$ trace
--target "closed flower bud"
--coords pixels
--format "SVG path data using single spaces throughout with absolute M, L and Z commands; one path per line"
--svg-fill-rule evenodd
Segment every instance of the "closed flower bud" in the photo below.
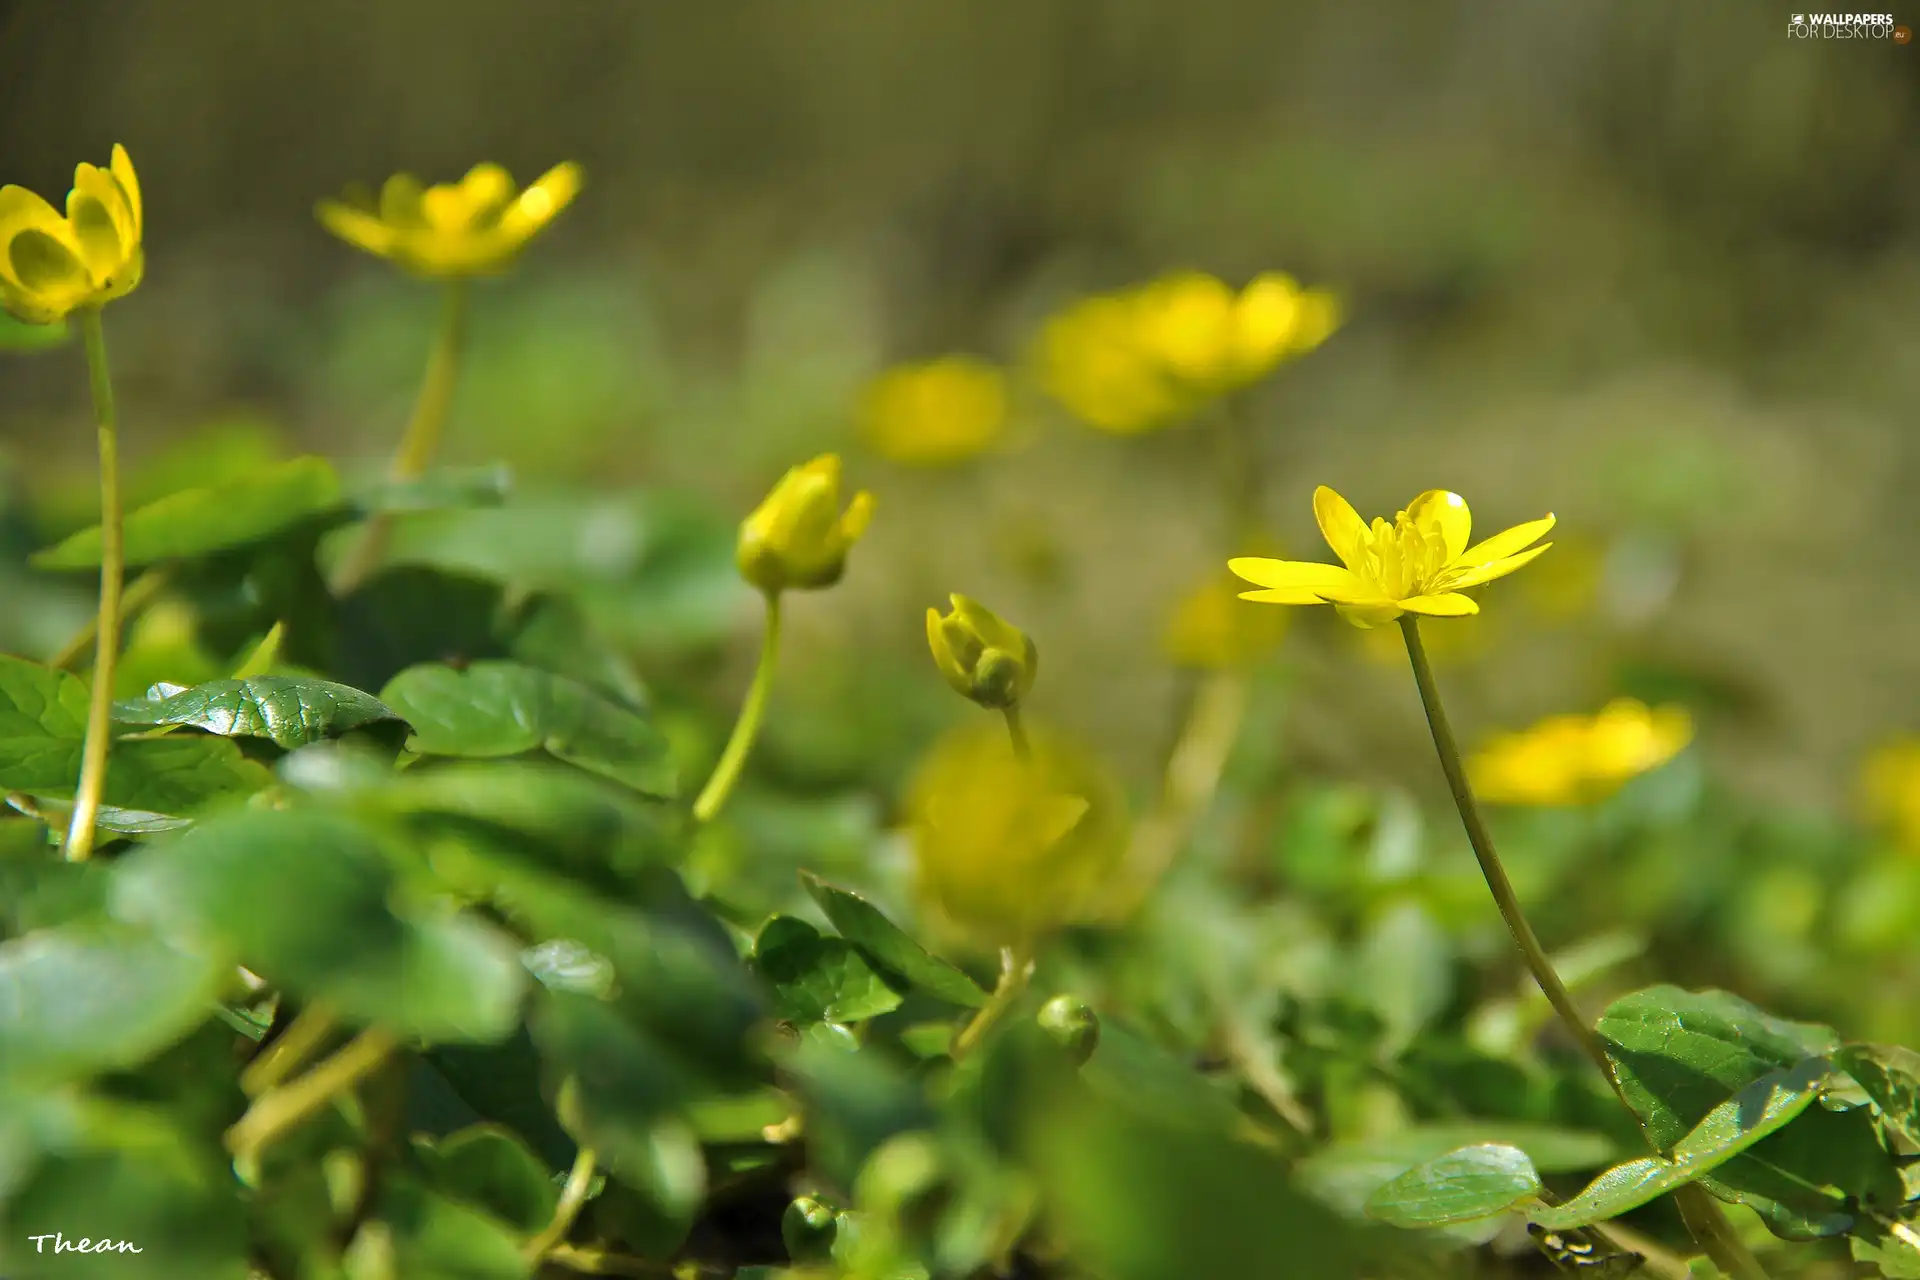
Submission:
M 950 595 L 952 611 L 944 617 L 930 607 L 927 613 L 927 632 L 933 659 L 944 678 L 958 693 L 989 709 L 1006 709 L 1018 703 L 1030 691 L 1037 673 L 1037 649 L 1031 638 L 983 606 L 963 595 Z
M 1038 1012 L 1036 1020 L 1041 1029 L 1064 1050 L 1076 1065 L 1083 1064 L 1091 1057 L 1097 1046 L 1100 1034 L 1100 1024 L 1096 1015 L 1079 997 L 1069 994 L 1060 994 L 1047 1001 Z
M 798 1264 L 825 1262 L 830 1258 L 838 1229 L 840 1215 L 831 1207 L 810 1196 L 801 1196 L 792 1201 L 784 1212 L 781 1221 L 781 1233 L 791 1261 Z
M 831 586 L 843 576 L 846 553 L 870 522 L 873 500 L 869 492 L 857 492 L 845 510 L 841 510 L 841 460 L 829 453 L 789 470 L 740 528 L 736 557 L 740 573 L 751 584 L 770 595 L 786 589 L 816 589 Z

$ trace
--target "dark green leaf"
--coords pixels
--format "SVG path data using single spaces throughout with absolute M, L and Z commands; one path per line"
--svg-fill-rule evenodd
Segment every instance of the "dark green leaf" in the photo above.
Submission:
M 295 458 L 229 484 L 179 491 L 126 515 L 124 525 L 125 562 L 130 569 L 165 560 L 192 559 L 269 539 L 294 527 L 340 510 L 341 490 L 332 465 L 322 457 Z M 99 567 L 101 533 L 96 525 L 32 556 L 33 566 L 48 570 L 75 570 Z
M 772 990 L 775 1010 L 781 1017 L 798 1024 L 826 1021 L 852 1023 L 878 1016 L 900 1006 L 901 996 L 881 979 L 862 957 L 862 953 L 844 939 L 824 937 L 810 925 L 793 917 L 777 915 L 766 923 L 755 944 L 754 967 Z
M 104 789 L 104 801 L 118 809 L 151 815 L 188 816 L 221 799 L 252 794 L 271 783 L 271 773 L 263 766 L 244 757 L 231 741 L 213 738 L 181 737 L 117 742 L 112 749 Z M 71 799 L 80 773 L 82 742 L 78 739 L 33 738 L 0 738 L 0 791 L 20 791 L 40 798 Z
M 1901 1046 L 1855 1043 L 1844 1046 L 1835 1056 L 1835 1063 L 1857 1081 L 1880 1109 L 1882 1122 L 1909 1142 L 1920 1145 L 1920 1054 Z
M 34 932 L 0 945 L 0 1077 L 48 1080 L 85 1076 L 138 1063 L 180 1039 L 210 1017 L 222 974 L 219 965 L 175 950 L 150 934 L 120 926 L 68 926 Z
M 420 754 L 488 758 L 522 754 L 538 750 L 656 797 L 671 798 L 678 790 L 677 770 L 664 737 L 640 714 L 616 704 L 579 682 L 511 662 L 477 662 L 463 671 L 432 663 L 406 669 L 389 682 L 380 697 L 415 728 L 409 747 Z
M 449 1130 L 465 1127 L 476 1117 L 504 1126 L 523 1138 L 550 1168 L 566 1168 L 574 1158 L 576 1146 L 562 1128 L 541 1090 L 541 1058 L 524 1026 L 496 1044 L 476 1045 L 449 1044 L 430 1047 L 423 1056 L 429 1090 L 446 1090 L 459 1105 L 444 1108 L 448 1115 L 463 1107 L 468 1111 Z
M 513 488 L 512 470 L 503 463 L 479 466 L 440 468 L 416 478 L 401 480 L 384 478 L 358 488 L 351 495 L 352 506 L 363 515 L 381 512 L 398 513 L 499 506 L 506 501 Z
M 1450 1152 L 1416 1167 L 1380 1186 L 1368 1199 L 1364 1208 L 1369 1216 L 1392 1225 L 1409 1228 L 1432 1228 L 1490 1217 L 1516 1207 L 1537 1197 L 1543 1188 L 1536 1170 L 1524 1151 L 1499 1144 L 1481 1144 Z
M 1852 1233 L 1849 1243 L 1853 1259 L 1875 1266 L 1880 1274 L 1890 1280 L 1920 1280 L 1920 1233 L 1912 1223 L 1876 1215 Z
M 1545 1175 L 1600 1168 L 1616 1156 L 1616 1144 L 1603 1134 L 1509 1121 L 1486 1120 L 1417 1126 L 1366 1139 L 1334 1144 L 1302 1160 L 1296 1169 L 1305 1187 L 1329 1204 L 1349 1214 L 1362 1214 L 1367 1197 L 1378 1187 L 1414 1167 L 1462 1147 L 1491 1143 L 1518 1148 L 1528 1153 L 1536 1170 Z
M 577 1140 L 601 1152 L 615 1171 L 629 1166 L 644 1170 L 653 1159 L 657 1126 L 696 1091 L 682 1064 L 644 1031 L 625 1020 L 615 1006 L 581 994 L 543 992 L 534 1003 L 529 1027 L 546 1066 L 547 1086 L 557 1092 L 560 1121 Z
M 533 1271 L 522 1255 L 518 1236 L 489 1214 L 432 1191 L 410 1178 L 390 1177 L 385 1180 L 377 1211 L 379 1218 L 390 1226 L 392 1234 L 392 1273 L 397 1276 L 446 1277 L 450 1280 L 523 1280 Z
M 801 882 L 842 936 L 855 945 L 882 971 L 930 995 L 967 1007 L 978 1007 L 985 1002 L 986 993 L 960 969 L 932 955 L 862 897 L 823 881 L 812 873 L 802 871 Z
M 262 737 L 289 749 L 381 721 L 398 721 L 394 712 L 370 695 L 347 686 L 316 678 L 268 675 L 238 680 L 219 680 L 184 689 L 158 685 L 143 699 L 117 703 L 114 718 L 122 724 L 191 726 L 219 736 Z
M 440 1193 L 487 1212 L 504 1222 L 531 1234 L 549 1223 L 558 1198 L 551 1172 L 517 1136 L 496 1125 L 476 1125 L 451 1134 L 429 1147 L 426 1161 L 433 1171 L 432 1184 Z

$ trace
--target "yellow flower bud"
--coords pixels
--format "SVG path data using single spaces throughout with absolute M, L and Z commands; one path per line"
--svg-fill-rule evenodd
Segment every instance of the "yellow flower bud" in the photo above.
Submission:
M 990 946 L 1025 944 L 1060 925 L 1097 918 L 1105 909 L 1127 852 L 1128 823 L 1122 790 L 1094 755 L 1044 727 L 1030 727 L 1028 756 L 1017 755 L 1002 725 L 979 720 L 939 740 L 909 786 L 908 806 L 917 888 L 936 916 Z
M 458 182 L 425 187 L 410 174 L 397 174 L 384 184 L 377 200 L 365 190 L 350 189 L 342 200 L 321 200 L 315 212 L 325 227 L 347 243 L 425 277 L 462 277 L 498 272 L 572 201 L 582 185 L 581 167 L 570 162 L 555 166 L 525 189 L 518 192 L 509 173 L 497 164 L 478 164 Z
M 969 356 L 951 355 L 923 363 L 901 366 L 884 373 L 868 387 L 861 404 L 861 427 L 864 438 L 882 457 L 904 465 L 930 467 L 947 466 L 970 460 L 995 446 L 1006 431 L 1009 399 L 1006 375 L 995 366 Z
M 747 581 L 769 595 L 787 589 L 817 589 L 833 585 L 843 576 L 846 553 L 870 523 L 873 495 L 861 490 L 841 512 L 841 460 L 829 453 L 790 469 L 740 528 L 736 556 L 739 571 Z
M 116 144 L 107 169 L 84 163 L 77 166 L 64 217 L 39 195 L 15 185 L 0 188 L 0 306 L 27 324 L 53 324 L 77 309 L 101 305 L 132 291 L 141 281 L 144 269 L 142 200 L 137 178 L 125 148 Z
M 952 611 L 944 617 L 933 607 L 927 610 L 927 634 L 934 661 L 946 681 L 963 696 L 989 709 L 1004 709 L 1015 705 L 1030 691 L 1037 673 L 1038 650 L 1032 639 L 988 609 L 963 595 L 951 594 Z

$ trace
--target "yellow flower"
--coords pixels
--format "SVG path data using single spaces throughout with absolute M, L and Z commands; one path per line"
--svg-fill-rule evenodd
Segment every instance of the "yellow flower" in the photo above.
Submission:
M 1243 609 L 1239 604 L 1236 578 L 1220 572 L 1193 586 L 1177 603 L 1162 637 L 1162 650 L 1177 665 L 1214 670 L 1238 669 L 1255 663 L 1278 647 L 1285 633 L 1288 615 L 1280 611 Z
M 137 178 L 125 147 L 115 144 L 107 169 L 84 163 L 77 165 L 64 216 L 37 194 L 12 184 L 0 189 L 0 305 L 23 322 L 51 325 L 76 309 L 97 306 L 128 293 L 140 283 L 144 271 L 142 199 Z
M 1908 738 L 1883 745 L 1869 757 L 1862 772 L 1861 785 L 1862 799 L 1870 819 L 1888 829 L 1908 852 L 1920 854 L 1920 740 Z
M 840 509 L 841 459 L 829 453 L 790 469 L 740 528 L 735 559 L 743 578 L 769 595 L 789 588 L 816 589 L 833 585 L 842 577 L 847 552 L 871 521 L 873 496 L 863 490 L 855 495 L 844 512 Z
M 1478 613 L 1478 604 L 1461 592 L 1512 573 L 1552 545 L 1532 545 L 1554 526 L 1552 515 L 1508 529 L 1469 547 L 1470 513 L 1464 498 L 1450 492 L 1432 489 L 1421 494 L 1390 523 L 1377 516 L 1369 527 L 1342 496 L 1323 485 L 1314 494 L 1315 513 L 1321 532 L 1343 565 L 1243 557 L 1228 562 L 1232 572 L 1264 589 L 1242 593 L 1241 599 L 1291 605 L 1334 604 L 1346 620 L 1360 627 L 1378 626 L 1408 613 L 1436 616 L 1459 616 Z
M 1340 320 L 1339 305 L 1329 292 L 1304 290 L 1290 277 L 1273 272 L 1259 277 L 1237 294 L 1219 278 L 1183 271 L 1121 293 L 1088 298 L 1048 322 L 1039 350 L 1042 377 L 1051 395 L 1092 426 L 1117 433 L 1139 433 L 1189 418 L 1216 397 L 1258 380 L 1286 359 L 1314 349 L 1334 331 Z
M 350 189 L 343 200 L 321 200 L 316 214 L 326 228 L 351 245 L 391 261 L 416 274 L 434 277 L 459 277 L 491 273 L 507 266 L 523 247 L 571 202 L 583 183 L 581 167 L 569 162 L 554 167 L 518 194 L 509 173 L 497 164 L 478 164 L 458 182 L 424 187 L 413 175 L 401 174 L 388 178 L 376 202 L 364 189 Z
M 1005 709 L 1018 703 L 1031 689 L 1037 674 L 1038 651 L 1032 639 L 985 607 L 967 597 L 955 593 L 950 596 L 952 611 L 944 617 L 934 608 L 927 609 L 927 632 L 931 652 L 941 674 L 958 693 L 989 709 Z
M 1029 730 L 1030 756 L 1017 757 L 1003 728 L 990 722 L 976 722 L 939 740 L 911 783 L 907 805 L 919 892 L 942 918 L 991 946 L 1025 944 L 1059 925 L 1096 918 L 1104 908 L 1127 850 L 1127 821 L 1121 789 L 1093 755 L 1041 725 Z
M 1550 806 L 1590 802 L 1609 795 L 1634 776 L 1646 773 L 1670 760 L 1693 738 L 1691 718 L 1683 707 L 1649 708 L 1635 699 L 1615 699 L 1594 716 L 1564 715 L 1551 717 L 1522 732 L 1499 736 L 1467 763 L 1470 777 L 1481 798 L 1495 804 Z
M 871 446 L 886 459 L 906 465 L 936 467 L 962 462 L 985 452 L 1000 440 L 1008 423 L 1007 377 L 995 366 L 969 356 L 951 355 L 930 361 L 896 368 L 880 376 L 867 389 L 860 411 L 862 433 Z

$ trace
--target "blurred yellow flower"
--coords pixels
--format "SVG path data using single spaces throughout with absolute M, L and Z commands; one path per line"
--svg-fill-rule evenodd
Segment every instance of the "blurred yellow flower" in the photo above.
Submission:
M 115 144 L 108 168 L 79 163 L 63 215 L 36 193 L 11 184 L 0 189 L 0 306 L 27 324 L 52 324 L 79 308 L 98 306 L 128 293 L 140 283 L 144 269 L 142 199 L 137 177 L 125 147 Z
M 1216 277 L 1185 271 L 1118 293 L 1087 298 L 1048 321 L 1039 344 L 1040 375 L 1050 394 L 1092 427 L 1126 435 L 1156 429 L 1191 417 L 1216 397 L 1259 380 L 1285 360 L 1316 348 L 1339 326 L 1338 301 L 1327 291 L 1302 289 L 1292 278 L 1278 273 L 1263 274 L 1238 293 Z
M 922 363 L 900 366 L 881 375 L 868 386 L 859 411 L 862 436 L 883 457 L 903 465 L 934 467 L 952 465 L 982 454 L 1001 440 L 1007 426 L 1009 397 L 1005 373 L 993 365 L 970 356 L 950 355 Z
M 1162 636 L 1162 652 L 1176 665 L 1211 670 L 1231 670 L 1253 665 L 1276 649 L 1284 637 L 1289 615 L 1279 610 L 1246 610 L 1238 601 L 1238 580 L 1229 573 L 1217 573 L 1192 586 L 1176 604 Z
M 580 166 L 570 162 L 557 165 L 517 194 L 511 175 L 498 164 L 478 164 L 458 182 L 425 187 L 411 174 L 398 174 L 386 180 L 377 201 L 362 188 L 350 188 L 342 200 L 320 200 L 316 212 L 324 227 L 347 243 L 425 277 L 461 277 L 491 273 L 506 267 L 524 246 L 572 201 L 583 183 Z
M 1884 745 L 1870 755 L 1861 773 L 1861 797 L 1869 818 L 1889 831 L 1905 850 L 1920 856 L 1920 739 L 1904 738 Z
M 1678 706 L 1651 709 L 1635 699 L 1613 700 L 1594 716 L 1563 715 L 1547 718 L 1526 731 L 1498 736 L 1468 762 L 1469 777 L 1481 798 L 1489 803 L 1534 806 L 1556 806 L 1591 802 L 1608 796 L 1631 778 L 1650 771 L 1672 759 L 1692 739 L 1693 727 L 1688 711 Z
M 789 470 L 740 528 L 735 558 L 740 572 L 747 581 L 770 595 L 789 588 L 816 589 L 833 585 L 843 576 L 846 553 L 871 521 L 873 495 L 861 490 L 841 512 L 841 459 L 828 453 Z
M 1554 526 L 1552 515 L 1514 527 L 1469 547 L 1471 520 L 1467 502 L 1457 494 L 1439 490 L 1424 491 L 1390 523 L 1377 516 L 1369 527 L 1342 496 L 1322 485 L 1314 494 L 1314 511 L 1324 538 L 1344 563 L 1339 565 L 1248 557 L 1232 559 L 1230 571 L 1264 589 L 1240 594 L 1244 600 L 1293 605 L 1334 604 L 1343 617 L 1360 628 L 1377 626 L 1409 613 L 1432 616 L 1459 616 L 1478 613 L 1478 604 L 1462 592 L 1515 571 L 1553 545 L 1531 546 Z
M 1001 725 L 976 721 L 939 739 L 919 768 L 909 788 L 907 804 L 918 890 L 936 914 L 982 943 L 997 946 L 1024 945 L 1060 925 L 1097 918 L 1106 907 L 1127 850 L 1128 824 L 1122 791 L 1096 756 L 1043 726 L 1029 730 L 1030 755 L 1019 758 Z
M 969 597 L 955 594 L 950 596 L 952 611 L 944 617 L 936 609 L 928 608 L 926 620 L 928 640 L 935 663 L 944 678 L 959 694 L 989 709 L 1005 709 L 1018 703 L 1031 689 L 1037 674 L 1038 649 L 1030 637 Z

